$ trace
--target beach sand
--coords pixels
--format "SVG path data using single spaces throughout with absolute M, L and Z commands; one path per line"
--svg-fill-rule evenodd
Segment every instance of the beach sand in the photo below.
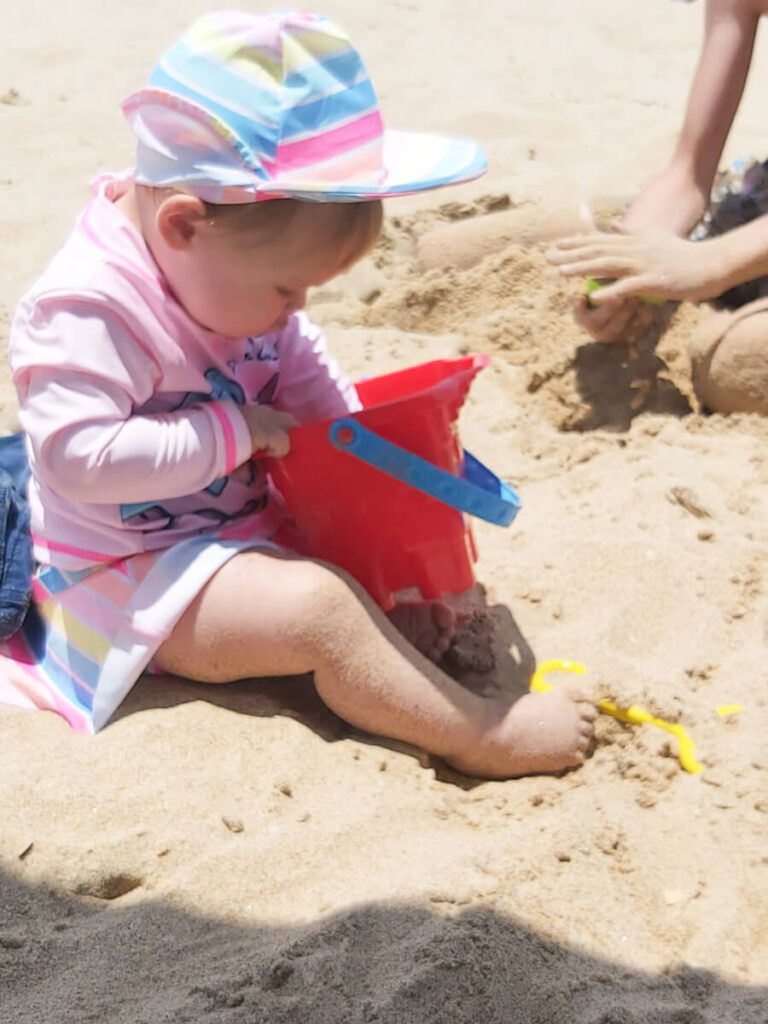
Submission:
M 140 681 L 111 725 L 95 737 L 76 735 L 54 714 L 0 708 L 0 1020 L 5 1024 L 236 1022 L 339 1024 L 764 1024 L 768 1017 L 768 593 L 768 422 L 755 416 L 707 417 L 697 409 L 685 350 L 691 330 L 708 310 L 687 305 L 649 309 L 647 322 L 630 345 L 594 345 L 570 320 L 570 292 L 542 257 L 547 240 L 572 223 L 583 200 L 606 222 L 665 160 L 674 141 L 699 40 L 703 4 L 495 0 L 468 6 L 448 0 L 331 0 L 324 9 L 347 27 L 365 56 L 391 126 L 473 134 L 487 146 L 491 171 L 474 184 L 389 203 L 383 242 L 362 264 L 313 295 L 310 313 L 326 328 L 333 351 L 354 378 L 473 350 L 489 353 L 493 363 L 477 378 L 461 418 L 462 442 L 518 490 L 525 505 L 511 529 L 477 524 L 478 569 L 498 631 L 497 672 L 504 686 L 524 686 L 535 664 L 557 657 L 582 662 L 596 696 L 639 705 L 686 728 L 704 771 L 682 771 L 674 737 L 650 725 L 632 727 L 601 715 L 595 752 L 582 769 L 565 775 L 488 783 L 464 778 L 417 751 L 356 733 L 322 706 L 307 679 L 252 681 L 217 688 L 159 679 Z M 74 12 L 33 0 L 4 12 L 7 47 L 0 78 L 0 328 L 5 338 L 14 303 L 66 235 L 96 172 L 131 165 L 131 144 L 117 104 L 143 81 L 158 54 L 205 5 L 155 0 L 150 18 L 126 2 L 81 0 Z M 753 75 L 724 157 L 765 156 L 768 55 L 758 46 Z M 3 370 L 0 395 L 4 431 L 17 429 L 14 391 Z M 736 703 L 743 711 L 722 716 L 715 709 Z

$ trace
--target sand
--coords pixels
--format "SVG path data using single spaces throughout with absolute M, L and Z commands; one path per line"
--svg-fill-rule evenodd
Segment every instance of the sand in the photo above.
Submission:
M 325 9 L 347 26 L 366 56 L 391 125 L 477 134 L 488 148 L 492 170 L 475 184 L 389 204 L 383 242 L 365 262 L 312 297 L 312 311 L 348 372 L 357 377 L 470 350 L 490 353 L 493 365 L 478 377 L 461 418 L 463 443 L 518 489 L 525 506 L 510 530 L 478 524 L 479 567 L 498 629 L 497 667 L 504 685 L 524 686 L 534 665 L 554 657 L 581 661 L 596 695 L 638 705 L 686 727 L 704 771 L 690 775 L 679 767 L 675 738 L 651 726 L 630 727 L 601 715 L 595 751 L 585 767 L 561 777 L 486 783 L 461 778 L 419 752 L 355 733 L 322 706 L 308 680 L 269 680 L 206 688 L 171 679 L 140 682 L 111 725 L 96 737 L 75 735 L 53 714 L 0 709 L 0 1020 L 5 1024 L 225 1022 L 577 1024 L 764 1024 L 768 1017 L 768 718 L 766 650 L 768 542 L 768 422 L 756 416 L 706 417 L 697 409 L 685 350 L 691 330 L 708 311 L 688 305 L 653 310 L 631 344 L 594 345 L 571 323 L 568 291 L 542 257 L 547 243 L 587 200 L 603 218 L 620 209 L 664 159 L 674 140 L 698 43 L 702 4 L 492 0 L 469 7 L 444 0 L 402 0 L 386 5 L 334 0 Z M 13 305 L 69 229 L 93 174 L 131 164 L 130 140 L 117 108 L 165 46 L 206 5 L 155 0 L 150 21 L 119 0 L 81 0 L 73 10 L 30 2 L 3 12 L 8 48 L 0 75 L 0 329 L 5 337 Z M 725 154 L 764 156 L 768 56 L 758 47 L 754 73 Z M 16 400 L 4 370 L 0 396 L 2 429 L 15 430 Z M 734 703 L 744 710 L 721 717 L 716 708 Z

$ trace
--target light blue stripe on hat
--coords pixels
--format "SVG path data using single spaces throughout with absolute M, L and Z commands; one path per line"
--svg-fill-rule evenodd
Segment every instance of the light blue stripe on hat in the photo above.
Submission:
M 457 152 L 463 149 L 473 149 L 475 154 L 474 160 L 466 169 L 465 173 L 471 176 L 479 175 L 487 169 L 487 160 L 483 151 L 476 143 L 461 139 L 453 139 L 445 149 L 442 159 L 431 168 L 430 177 L 437 182 L 442 181 L 455 169 Z
M 291 108 L 285 112 L 282 124 L 282 142 L 290 141 L 292 137 L 326 131 L 357 116 L 372 112 L 377 106 L 377 98 L 371 82 L 366 79 L 354 87 L 343 89 L 337 94 L 323 97 Z
M 162 89 L 196 103 L 225 123 L 247 146 L 257 159 L 263 158 L 271 161 L 275 159 L 279 137 L 279 126 L 256 123 L 254 118 L 237 112 L 231 108 L 215 100 L 208 95 L 187 86 L 177 78 L 170 76 L 158 65 L 151 78 L 151 87 Z
M 267 125 L 278 120 L 285 97 L 285 88 L 291 92 L 291 104 L 311 103 L 358 84 L 367 74 L 357 54 L 345 43 L 344 53 L 336 53 L 320 60 L 308 61 L 302 69 L 287 73 L 284 83 L 275 82 L 266 68 L 261 76 L 240 74 L 236 66 L 228 66 L 187 45 L 182 38 L 166 53 L 150 77 L 149 85 L 166 88 L 154 79 L 159 72 L 178 82 L 179 88 L 185 90 L 182 94 L 194 99 L 196 91 L 204 100 L 212 99 L 223 107 Z M 260 66 L 253 61 L 254 70 Z
M 226 110 L 236 117 L 247 120 L 266 131 L 274 131 L 274 124 L 279 120 L 281 105 L 280 100 L 270 92 L 266 96 L 262 90 L 240 78 L 209 66 L 205 67 L 205 74 L 199 74 L 198 68 L 184 68 L 166 63 L 164 59 L 156 67 L 149 78 L 148 87 L 161 88 L 192 100 L 207 109 L 210 103 L 214 103 L 221 109 Z
M 250 67 L 250 74 L 233 63 L 224 63 L 189 45 L 181 38 L 160 60 L 158 66 L 163 66 L 168 74 L 179 75 L 180 80 L 188 84 L 193 83 L 222 94 L 259 117 L 266 120 L 274 116 L 282 99 L 282 83 L 275 80 L 271 72 L 254 59 Z M 259 96 L 258 107 L 253 102 L 253 96 Z
M 180 41 L 164 57 L 151 75 L 149 84 L 192 100 L 219 116 L 260 156 L 273 161 L 278 131 L 283 142 L 288 136 L 329 130 L 353 116 L 369 110 L 378 102 L 373 87 L 367 76 L 355 84 L 354 79 L 365 73 L 356 54 L 349 51 L 309 64 L 302 70 L 287 75 L 286 86 L 292 93 L 293 104 L 285 113 L 278 129 L 281 113 L 278 96 L 268 87 L 207 59 Z
M 241 74 L 236 66 L 224 64 L 189 46 L 181 39 L 163 56 L 150 76 L 149 82 L 152 86 L 155 75 L 161 70 L 167 75 L 178 80 L 180 85 L 193 90 L 198 89 L 203 96 L 209 95 L 241 113 L 245 113 L 263 123 L 273 121 L 278 115 L 282 99 L 281 83 L 275 81 L 267 70 L 254 63 L 254 75 Z
M 353 84 L 359 79 L 361 71 L 366 71 L 358 54 L 347 47 L 345 52 L 309 62 L 302 68 L 288 72 L 285 79 L 285 88 L 292 90 L 298 89 L 309 94 L 307 99 L 313 99 L 312 93 L 318 96 L 325 94 L 335 86 Z

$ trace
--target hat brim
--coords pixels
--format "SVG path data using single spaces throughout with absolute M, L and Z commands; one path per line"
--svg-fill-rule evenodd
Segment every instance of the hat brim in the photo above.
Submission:
M 462 138 L 417 133 L 386 129 L 384 133 L 382 160 L 386 172 L 381 183 L 314 182 L 279 178 L 259 183 L 253 191 L 264 194 L 279 194 L 283 196 L 310 201 L 356 201 L 408 195 L 476 179 L 487 171 L 487 159 L 481 147 L 474 141 Z
M 124 101 L 123 110 L 137 138 L 137 163 L 134 175 L 136 182 L 150 186 L 182 188 L 211 203 L 240 203 L 278 197 L 320 202 L 360 201 L 413 194 L 475 179 L 488 170 L 485 154 L 476 142 L 462 138 L 384 129 L 379 141 L 375 175 L 357 173 L 346 178 L 335 157 L 306 169 L 269 175 L 264 168 L 258 169 L 247 146 L 225 123 L 195 102 L 160 89 L 150 88 L 137 92 Z M 336 172 L 342 180 L 333 180 Z

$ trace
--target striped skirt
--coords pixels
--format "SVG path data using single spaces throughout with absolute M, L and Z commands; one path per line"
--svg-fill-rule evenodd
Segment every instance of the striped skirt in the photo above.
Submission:
M 77 732 L 95 732 L 103 727 L 144 671 L 187 607 L 212 576 L 236 553 L 256 547 L 275 549 L 276 545 L 259 538 L 213 538 L 209 536 L 187 539 L 165 550 L 138 554 L 96 569 L 72 573 L 42 566 L 35 577 L 33 602 L 21 629 L 9 640 L 0 644 L 0 703 L 54 711 L 64 717 Z

